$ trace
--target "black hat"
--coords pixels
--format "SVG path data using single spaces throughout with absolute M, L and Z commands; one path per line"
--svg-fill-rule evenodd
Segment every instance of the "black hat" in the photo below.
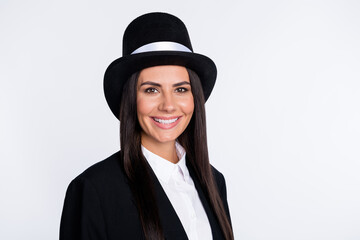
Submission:
M 104 81 L 104 87 L 105 97 L 110 108 L 115 116 L 119 118 L 120 105 L 122 90 L 124 84 L 132 74 L 145 68 L 161 65 L 177 65 L 184 66 L 195 71 L 198 75 L 202 84 L 205 100 L 206 101 L 210 95 L 216 80 L 217 71 L 214 62 L 209 58 L 200 54 L 194 53 L 186 27 L 180 19 L 172 15 L 165 13 L 148 13 L 137 18 L 130 23 L 124 32 L 123 41 L 123 56 L 117 59 L 110 64 L 105 72 Z

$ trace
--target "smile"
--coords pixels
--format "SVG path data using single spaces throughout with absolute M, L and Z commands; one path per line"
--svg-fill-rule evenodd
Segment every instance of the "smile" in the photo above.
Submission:
M 168 119 L 168 120 L 156 118 L 154 117 L 153 119 L 157 122 L 165 124 L 169 124 L 173 123 L 179 119 L 179 117 L 171 119 Z
M 156 117 L 152 117 L 150 118 L 154 121 L 155 125 L 163 129 L 170 129 L 174 127 L 178 124 L 179 120 L 181 117 L 164 118 Z

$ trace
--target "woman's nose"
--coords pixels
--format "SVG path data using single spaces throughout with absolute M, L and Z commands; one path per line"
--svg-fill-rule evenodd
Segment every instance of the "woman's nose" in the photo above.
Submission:
M 159 110 L 168 112 L 172 112 L 175 111 L 176 107 L 176 105 L 172 95 L 168 93 L 164 94 L 162 96 L 161 102 L 159 106 Z

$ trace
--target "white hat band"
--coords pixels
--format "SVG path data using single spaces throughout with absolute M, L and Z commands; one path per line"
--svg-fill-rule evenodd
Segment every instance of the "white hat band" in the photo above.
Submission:
M 158 41 L 160 42 L 155 42 L 144 45 L 140 47 L 131 53 L 131 55 L 134 54 L 147 52 L 158 51 L 175 51 L 188 52 L 192 52 L 190 49 L 183 45 L 179 43 L 167 41 Z

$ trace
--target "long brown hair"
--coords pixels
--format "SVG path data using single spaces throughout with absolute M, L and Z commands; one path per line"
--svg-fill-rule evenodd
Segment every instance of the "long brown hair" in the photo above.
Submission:
M 137 205 L 140 219 L 146 240 L 154 240 L 165 239 L 159 217 L 154 188 L 151 179 L 150 168 L 141 150 L 141 128 L 137 118 L 137 104 L 136 100 L 137 92 L 137 83 L 139 72 L 133 74 L 125 84 L 122 95 L 120 110 L 120 135 L 121 153 L 124 163 L 124 169 L 129 181 L 130 187 Z M 206 194 L 214 211 L 226 240 L 233 240 L 233 234 L 232 229 L 217 188 L 209 161 L 207 143 L 204 95 L 199 77 L 194 71 L 188 69 L 191 87 L 194 100 L 194 112 L 191 120 L 187 128 L 178 138 L 179 143 L 186 149 L 187 159 L 194 169 L 202 187 Z

